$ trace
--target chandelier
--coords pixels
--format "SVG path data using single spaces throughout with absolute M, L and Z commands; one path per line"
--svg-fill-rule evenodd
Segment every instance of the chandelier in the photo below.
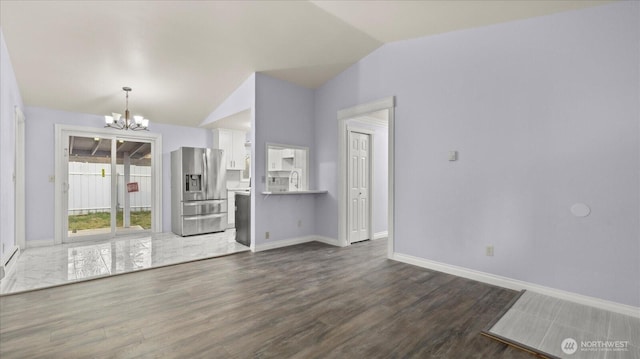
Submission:
M 133 90 L 129 87 L 123 87 L 122 89 L 126 92 L 126 97 L 125 114 L 123 119 L 121 114 L 113 112 L 111 116 L 107 115 L 105 117 L 105 127 L 115 128 L 122 130 L 148 130 L 149 120 L 144 118 L 143 116 L 133 116 L 133 120 L 130 116 L 130 113 L 128 107 L 128 103 L 129 93 Z

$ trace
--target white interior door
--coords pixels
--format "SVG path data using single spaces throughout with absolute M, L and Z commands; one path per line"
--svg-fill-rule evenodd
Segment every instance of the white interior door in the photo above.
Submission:
M 349 227 L 349 242 L 352 243 L 365 240 L 370 239 L 370 225 L 369 221 L 370 213 L 370 188 L 371 182 L 370 159 L 371 153 L 370 149 L 371 135 L 352 131 L 349 131 L 348 137 L 349 149 L 348 153 L 349 163 L 348 167 L 349 201 L 348 219 Z

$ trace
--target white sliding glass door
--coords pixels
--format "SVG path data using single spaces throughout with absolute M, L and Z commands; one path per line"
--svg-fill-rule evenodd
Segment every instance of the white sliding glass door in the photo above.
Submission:
M 154 231 L 161 231 L 160 220 L 161 191 L 159 189 L 161 165 L 160 156 L 154 152 L 161 141 L 160 136 L 147 133 L 137 134 L 123 133 L 111 130 L 98 130 L 71 128 L 56 126 L 56 187 L 60 190 L 56 195 L 56 208 L 60 208 L 56 222 L 56 243 L 109 238 L 121 235 Z
M 66 191 L 67 239 L 92 238 L 101 238 L 112 237 L 115 232 L 115 214 L 116 207 L 113 200 L 114 185 L 116 184 L 114 173 L 115 158 L 113 154 L 115 150 L 115 140 L 111 137 L 84 137 L 84 136 L 70 135 L 66 136 L 67 148 L 66 164 L 67 170 Z

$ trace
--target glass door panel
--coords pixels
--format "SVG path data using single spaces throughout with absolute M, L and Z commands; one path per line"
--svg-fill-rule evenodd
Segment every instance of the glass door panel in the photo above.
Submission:
M 116 149 L 116 170 L 117 174 L 116 191 L 117 195 L 116 234 L 127 234 L 150 230 L 152 214 L 151 197 L 152 170 L 151 165 L 151 143 L 118 139 Z
M 73 239 L 80 237 L 108 237 L 113 233 L 112 226 L 112 155 L 112 138 L 73 136 L 69 135 L 68 138 L 67 221 L 68 238 Z

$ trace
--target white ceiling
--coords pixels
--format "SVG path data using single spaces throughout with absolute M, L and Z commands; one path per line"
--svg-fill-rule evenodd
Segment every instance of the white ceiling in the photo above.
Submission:
M 123 85 L 132 87 L 129 110 L 157 122 L 196 126 L 253 72 L 261 72 L 310 88 L 318 87 L 384 43 L 411 38 L 601 4 L 606 1 L 362 1 L 23 1 L 1 0 L 0 5 L 0 23 L 25 105 L 96 114 L 123 112 L 124 106 Z

